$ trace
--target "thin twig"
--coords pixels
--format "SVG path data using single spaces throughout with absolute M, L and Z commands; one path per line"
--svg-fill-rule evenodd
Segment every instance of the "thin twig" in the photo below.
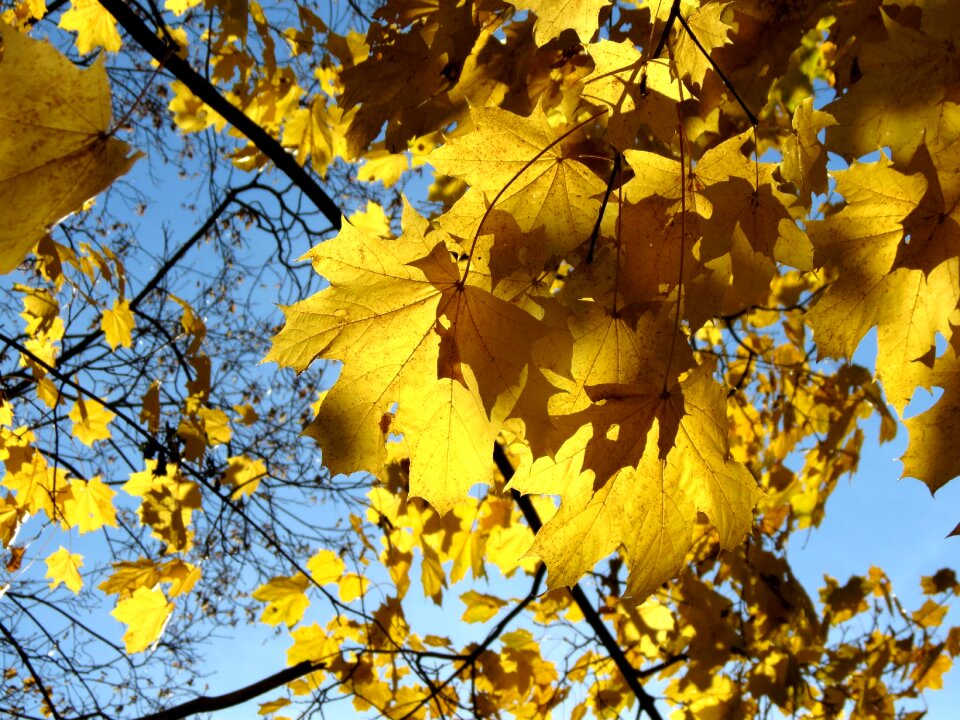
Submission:
M 101 4 L 131 36 L 133 40 L 185 85 L 190 91 L 244 135 L 306 194 L 336 230 L 341 228 L 341 209 L 296 159 L 281 146 L 279 142 L 241 110 L 229 102 L 216 87 L 191 67 L 189 63 L 176 54 L 175 49 L 159 38 L 123 0 L 102 0 Z
M 622 675 L 627 685 L 636 697 L 642 710 L 653 720 L 662 720 L 654 699 L 643 687 L 638 676 L 637 671 L 626 657 L 622 648 L 604 623 L 578 583 L 568 588 L 571 595 L 598 639 L 604 647 Z M 512 495 L 531 529 L 536 533 L 542 528 L 542 522 L 530 498 L 512 490 Z M 514 474 L 514 468 L 507 457 L 503 448 L 499 443 L 495 443 L 493 455 L 495 463 L 504 479 L 509 482 Z

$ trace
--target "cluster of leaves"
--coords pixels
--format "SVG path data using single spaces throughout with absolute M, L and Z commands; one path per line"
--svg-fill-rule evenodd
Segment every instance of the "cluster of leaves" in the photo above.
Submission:
M 170 0 L 163 6 L 74 0 L 64 12 L 25 0 L 5 6 L 0 81 L 0 270 L 22 274 L 5 292 L 24 325 L 4 332 L 4 401 L 0 408 L 1 540 L 9 552 L 6 713 L 109 716 L 103 689 L 132 689 L 192 663 L 204 631 L 233 623 L 249 595 L 265 624 L 289 629 L 289 668 L 257 688 L 288 687 L 260 713 L 313 712 L 346 695 L 357 709 L 391 717 L 615 717 L 635 705 L 656 719 L 661 709 L 642 681 L 656 676 L 659 696 L 683 717 L 754 717 L 775 708 L 798 717 L 893 718 L 904 702 L 938 686 L 960 648 L 960 629 L 940 627 L 959 582 L 949 569 L 923 578 L 924 605 L 907 610 L 877 567 L 843 584 L 828 578 L 817 603 L 790 570 L 785 553 L 792 532 L 817 525 L 839 477 L 856 469 L 865 418 L 880 415 L 881 441 L 891 437 L 916 388 L 945 390 L 933 408 L 910 419 L 905 472 L 936 490 L 960 472 L 947 440 L 958 411 L 956 310 L 960 301 L 957 14 L 938 2 L 545 2 L 538 0 L 418 3 L 396 0 L 342 19 L 305 3 L 272 7 L 233 0 Z M 198 145 L 223 166 L 210 172 L 208 216 L 188 239 L 149 259 L 108 210 L 83 204 L 131 168 L 137 156 L 115 136 L 121 124 L 191 174 Z M 527 587 L 510 600 L 492 586 L 463 591 L 463 624 L 485 624 L 482 633 L 465 641 L 413 629 L 411 578 L 420 575 L 420 600 L 442 605 L 447 587 L 495 574 Z M 272 271 L 294 299 L 266 355 L 266 319 L 236 289 L 243 277 Z M 114 617 L 126 626 L 122 648 L 92 627 L 53 623 L 57 597 L 81 604 L 112 598 Z M 311 203 L 339 234 L 305 253 L 318 275 L 301 281 L 287 263 L 296 241 L 319 240 Z M 51 23 L 74 36 L 76 54 L 100 53 L 86 71 L 28 33 Z M 430 202 L 419 210 L 388 188 L 431 170 Z M 875 375 L 849 362 L 861 339 L 876 328 L 879 345 Z M 258 173 L 272 163 L 292 186 L 224 181 L 229 172 Z M 275 237 L 277 252 L 239 260 L 243 232 Z M 113 126 L 104 55 L 130 107 Z M 72 546 L 94 530 L 105 540 L 94 568 Z M 313 400 L 307 434 L 318 441 L 325 472 L 294 435 Z M 241 695 L 188 702 L 168 714 L 223 708 Z M 343 363 L 332 387 L 307 368 L 320 359 Z M 340 224 L 338 203 L 381 198 Z M 555 658 L 541 648 L 545 628 L 568 640 Z M 329 529 L 314 505 L 319 496 L 341 516 Z M 304 378 L 252 367 L 264 355 Z M 138 713 L 167 701 L 138 691 Z M 335 481 L 360 470 L 380 483 Z M 845 160 L 845 170 L 828 168 L 828 151 Z M 366 34 L 339 30 L 365 17 Z M 174 77 L 152 101 L 162 71 Z

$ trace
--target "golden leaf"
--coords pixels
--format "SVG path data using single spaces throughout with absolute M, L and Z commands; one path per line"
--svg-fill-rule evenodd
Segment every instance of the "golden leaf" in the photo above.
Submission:
M 113 351 L 118 347 L 132 347 L 132 332 L 135 326 L 134 318 L 127 300 L 118 299 L 113 302 L 112 308 L 104 310 L 101 322 L 101 327 L 108 343 Z
M 118 177 L 127 172 L 139 155 L 130 153 L 131 147 L 108 134 L 111 112 L 110 92 L 102 58 L 86 71 L 79 69 L 47 43 L 31 39 L 0 22 L 3 52 L 0 62 L 0 206 L 5 208 L 4 222 L 0 230 L 0 272 L 8 272 L 18 265 L 51 226 L 81 207 L 86 200 L 104 190 Z
M 504 607 L 507 603 L 503 600 L 494 596 L 470 590 L 462 594 L 459 599 L 468 607 L 462 616 L 461 620 L 468 623 L 485 622 L 495 616 L 500 608 Z
M 323 585 L 339 581 L 344 574 L 345 566 L 343 561 L 337 554 L 330 550 L 324 549 L 317 552 L 307 563 L 307 567 L 311 574 L 312 579 L 318 584 Z
M 102 403 L 79 397 L 68 415 L 73 422 L 73 435 L 87 446 L 92 446 L 94 442 L 112 437 L 108 425 L 114 418 L 115 414 L 108 410 Z
M 370 583 L 368 579 L 355 573 L 347 573 L 339 580 L 339 597 L 342 602 L 348 603 L 361 597 L 366 593 Z
M 70 8 L 61 15 L 59 25 L 62 29 L 77 32 L 76 45 L 78 52 L 86 54 L 101 47 L 110 52 L 116 52 L 120 50 L 122 42 L 116 27 L 116 21 L 107 9 L 102 6 L 97 0 L 72 0 Z
M 562 31 L 570 29 L 575 31 L 581 43 L 588 43 L 597 31 L 599 23 L 598 15 L 601 9 L 608 5 L 608 0 L 511 0 L 511 4 L 522 10 L 530 10 L 538 16 L 534 28 L 534 35 L 538 46 L 542 45 L 561 35 Z
M 116 518 L 116 511 L 113 504 L 113 498 L 117 493 L 101 481 L 99 476 L 94 476 L 87 481 L 75 479 L 70 482 L 69 493 L 62 503 L 63 522 L 69 527 L 77 527 L 81 534 L 95 530 L 104 526 L 117 527 Z
M 52 578 L 49 586 L 52 590 L 62 583 L 74 594 L 78 594 L 83 585 L 82 579 L 78 569 L 84 565 L 83 556 L 71 553 L 62 546 L 46 558 L 47 572 L 45 577 Z
M 309 604 L 309 600 L 304 592 L 309 585 L 309 579 L 300 573 L 292 577 L 274 577 L 267 583 L 259 587 L 250 595 L 255 599 L 267 603 L 261 615 L 261 621 L 269 625 L 277 625 L 284 622 L 290 628 L 300 620 Z
M 128 627 L 123 637 L 127 653 L 135 653 L 145 651 L 159 639 L 170 617 L 174 607 L 172 603 L 168 603 L 163 592 L 155 588 L 138 587 L 129 597 L 119 600 L 111 615 Z
M 465 213 L 465 225 L 455 229 L 449 222 L 443 228 L 469 241 L 478 233 L 494 232 L 486 223 L 480 228 L 479 222 L 490 202 L 504 189 L 494 209 L 509 216 L 509 221 L 520 233 L 505 233 L 494 248 L 497 253 L 504 253 L 513 263 L 525 262 L 538 271 L 547 258 L 563 258 L 589 237 L 596 222 L 605 185 L 591 169 L 569 154 L 568 147 L 575 135 L 560 143 L 554 143 L 559 134 L 551 125 L 542 108 L 538 107 L 528 119 L 498 108 L 471 108 L 471 117 L 476 127 L 472 132 L 452 138 L 430 155 L 429 160 L 439 172 L 465 180 L 471 187 L 474 197 L 466 196 L 458 203 L 474 202 Z M 524 234 L 539 229 L 545 236 L 534 245 Z M 482 194 L 483 202 L 477 202 L 476 192 Z M 499 259 L 495 256 L 490 263 L 495 266 Z
M 228 466 L 220 483 L 232 486 L 234 489 L 230 496 L 232 500 L 251 495 L 256 491 L 262 478 L 267 475 L 266 465 L 260 459 L 252 459 L 245 456 L 236 456 L 228 459 Z

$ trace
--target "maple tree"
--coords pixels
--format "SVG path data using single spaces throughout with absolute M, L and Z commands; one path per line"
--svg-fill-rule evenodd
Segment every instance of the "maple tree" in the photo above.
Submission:
M 960 472 L 950 439 L 959 414 L 956 315 L 960 299 L 959 12 L 938 0 L 550 2 L 506 0 L 262 5 L 252 0 L 1 2 L 0 109 L 0 269 L 4 274 L 0 536 L 7 555 L 0 613 L 5 682 L 0 710 L 14 717 L 182 717 L 259 699 L 261 716 L 308 716 L 345 697 L 357 712 L 386 717 L 666 717 L 920 717 L 916 699 L 938 687 L 960 649 L 960 629 L 945 624 L 959 581 L 946 567 L 921 578 L 922 606 L 907 608 L 880 567 L 812 589 L 797 580 L 786 555 L 791 534 L 818 525 L 839 478 L 856 470 L 867 420 L 879 417 L 880 441 L 891 440 L 917 388 L 944 390 L 932 408 L 908 418 L 904 473 L 938 490 Z M 277 629 L 289 663 L 226 695 L 208 696 L 194 681 L 208 637 L 249 619 Z M 144 167 L 185 186 L 176 226 L 138 228 L 136 218 L 168 193 L 122 179 Z M 423 604 L 434 603 L 467 633 L 415 628 Z M 879 343 L 875 369 L 854 365 L 852 355 L 871 331 Z

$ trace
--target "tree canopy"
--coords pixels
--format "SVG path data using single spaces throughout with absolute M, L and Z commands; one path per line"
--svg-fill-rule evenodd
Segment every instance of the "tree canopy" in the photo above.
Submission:
M 1 712 L 19 718 L 159 720 L 221 710 L 257 698 L 261 714 L 278 720 L 344 711 L 393 718 L 677 717 L 918 718 L 960 650 L 960 631 L 945 620 L 960 583 L 948 567 L 917 579 L 925 601 L 906 607 L 881 567 L 815 589 L 798 581 L 786 554 L 793 534 L 819 525 L 838 479 L 856 470 L 870 419 L 887 442 L 904 419 L 909 439 L 902 472 L 937 491 L 960 473 L 953 434 L 960 421 L 960 56 L 960 11 L 941 0 L 634 0 L 411 0 L 259 3 L 255 0 L 0 0 L 0 270 L 3 274 L 0 535 L 6 558 L 0 597 Z M 250 621 L 275 627 L 289 665 L 262 668 L 261 680 L 220 696 L 205 692 L 203 654 L 212 637 L 239 636 Z M 916 389 L 943 391 L 929 410 L 906 414 Z M 876 334 L 876 367 L 852 362 L 863 339 Z M 418 627 L 427 603 L 449 622 Z

